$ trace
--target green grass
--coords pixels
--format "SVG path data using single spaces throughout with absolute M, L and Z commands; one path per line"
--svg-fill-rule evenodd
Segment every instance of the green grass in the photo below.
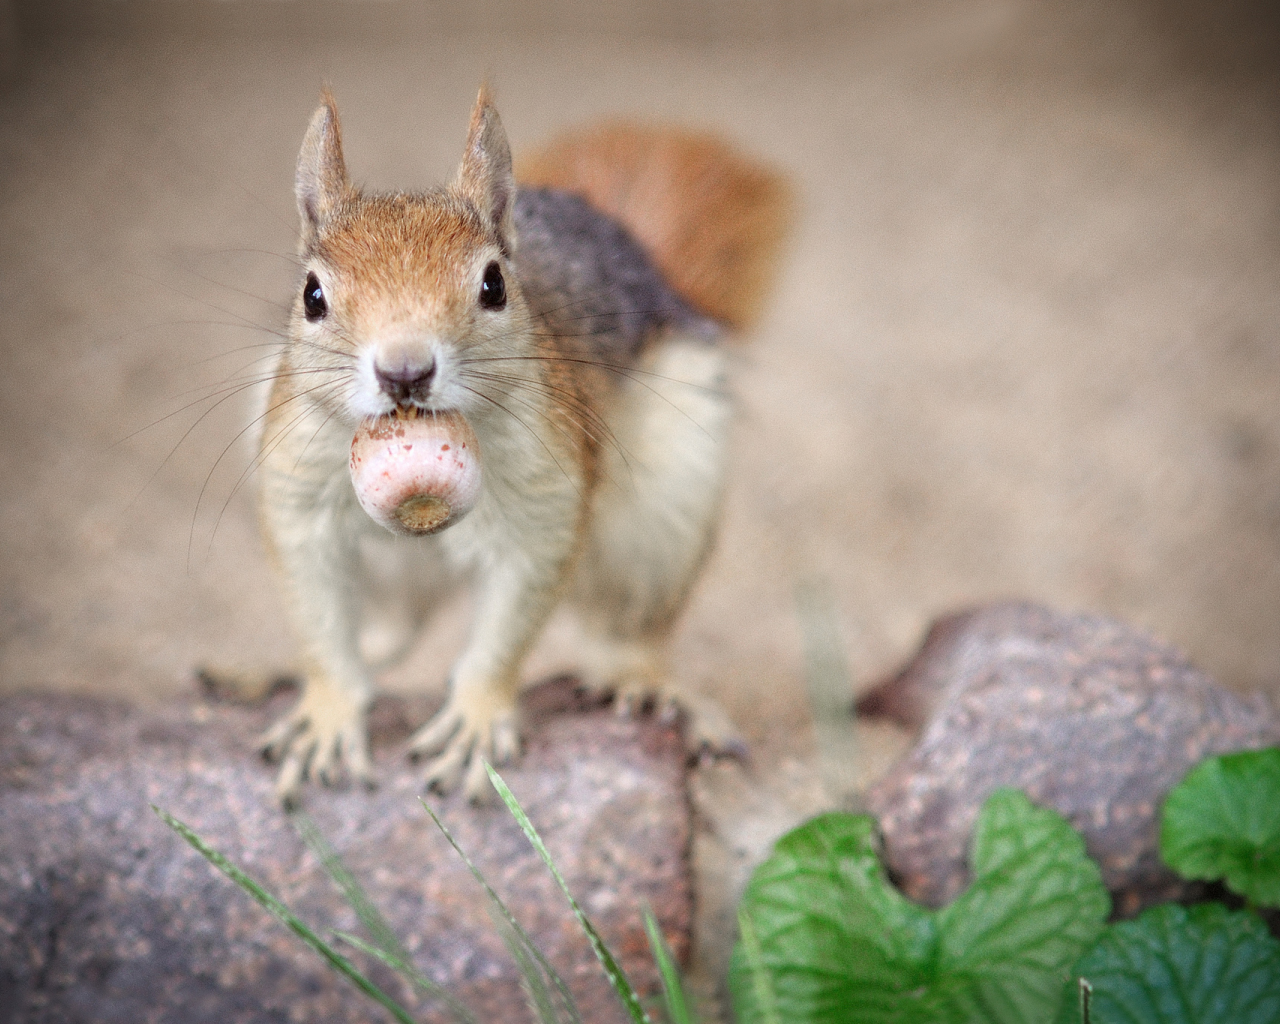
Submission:
M 404 976 L 420 991 L 444 1005 L 462 1024 L 476 1024 L 477 1018 L 464 1003 L 413 965 L 410 954 L 341 858 L 306 814 L 294 811 L 290 820 L 368 932 L 369 939 L 334 931 L 332 937 Z M 519 971 L 527 1005 L 538 1024 L 582 1024 L 581 1014 L 566 983 L 437 815 L 424 801 L 422 806 L 478 882 L 488 902 L 491 918 Z M 160 808 L 152 806 L 159 817 L 213 865 L 317 953 L 329 967 L 400 1024 L 415 1024 L 412 1014 L 261 885 L 182 822 Z M 653 1024 L 633 984 L 578 903 L 521 805 L 495 770 L 486 765 L 494 787 L 565 896 L 571 910 L 633 1024 Z M 696 1024 L 678 970 L 651 911 L 644 909 L 644 925 L 663 984 L 662 1008 L 668 1024 Z

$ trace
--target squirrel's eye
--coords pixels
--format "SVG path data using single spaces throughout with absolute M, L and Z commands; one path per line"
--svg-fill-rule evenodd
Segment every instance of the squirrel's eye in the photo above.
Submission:
M 506 301 L 505 283 L 500 268 L 496 262 L 492 262 L 486 267 L 482 281 L 479 299 L 481 306 L 490 310 L 500 310 L 505 307 Z
M 317 277 L 314 273 L 309 273 L 304 284 L 303 295 L 304 312 L 309 321 L 318 321 L 326 315 L 328 308 L 323 291 Z

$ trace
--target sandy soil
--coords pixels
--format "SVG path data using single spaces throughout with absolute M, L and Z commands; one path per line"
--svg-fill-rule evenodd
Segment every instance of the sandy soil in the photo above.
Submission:
M 289 665 L 293 650 L 252 519 L 252 392 L 226 385 L 263 368 L 294 284 L 292 162 L 322 81 L 338 94 L 353 173 L 372 186 L 419 187 L 453 173 L 476 85 L 488 75 L 516 148 L 599 114 L 623 112 L 712 126 L 791 174 L 803 211 L 767 321 L 741 351 L 735 376 L 741 411 L 724 535 L 678 640 L 678 672 L 689 686 L 720 698 L 756 748 L 755 774 L 704 780 L 712 804 L 757 800 L 755 825 L 719 821 L 753 850 L 821 795 L 769 802 L 811 750 L 794 586 L 815 577 L 829 582 L 855 679 L 868 682 L 910 652 L 935 614 L 1007 595 L 1116 614 L 1175 641 L 1225 683 L 1280 692 L 1280 96 L 1276 21 L 1257 7 L 1168 3 L 966 0 L 752 6 L 731 22 L 728 4 L 654 5 L 465 5 L 29 3 L 0 35 L 0 67 L 11 71 L 0 100 L 0 480 L 0 688 L 52 687 L 158 698 L 188 686 L 194 664 Z M 459 606 L 388 685 L 438 687 L 466 616 Z M 558 626 L 529 669 L 536 676 L 566 658 L 566 632 Z

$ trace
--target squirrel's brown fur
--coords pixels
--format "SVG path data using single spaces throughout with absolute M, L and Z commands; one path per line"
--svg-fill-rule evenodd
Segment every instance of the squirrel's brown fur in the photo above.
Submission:
M 614 120 L 563 134 L 544 148 L 521 155 L 515 165 L 516 180 L 523 185 L 557 188 L 582 196 L 598 210 L 622 223 L 645 249 L 671 286 L 701 312 L 733 328 L 744 329 L 756 323 L 771 284 L 791 214 L 792 196 L 783 176 L 739 156 L 726 142 L 714 136 L 685 129 Z

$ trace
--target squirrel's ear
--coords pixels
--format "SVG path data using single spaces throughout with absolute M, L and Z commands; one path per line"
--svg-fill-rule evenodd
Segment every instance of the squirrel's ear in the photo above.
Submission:
M 320 106 L 313 115 L 298 158 L 295 181 L 295 192 L 304 231 L 315 231 L 332 211 L 348 188 L 348 181 L 342 150 L 339 122 L 336 106 L 331 94 L 326 88 L 322 93 Z
M 472 110 L 467 141 L 456 184 L 459 190 L 472 201 L 497 233 L 507 250 L 514 249 L 515 239 L 513 215 L 515 188 L 510 148 L 497 111 L 490 98 L 487 87 L 482 87 Z

